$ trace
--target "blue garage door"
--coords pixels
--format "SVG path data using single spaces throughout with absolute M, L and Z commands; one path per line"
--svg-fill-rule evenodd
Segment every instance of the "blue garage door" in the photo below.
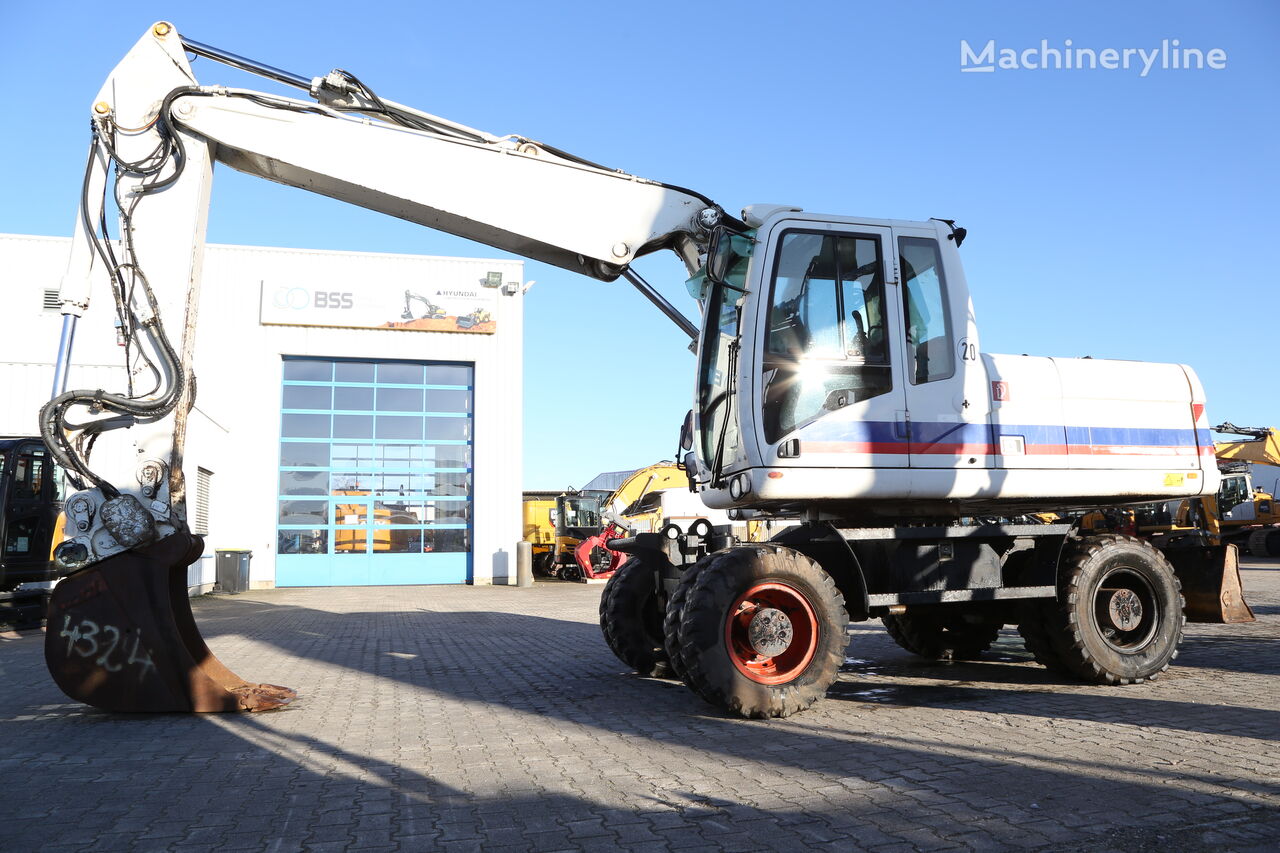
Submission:
M 469 580 L 472 520 L 473 365 L 465 364 L 394 361 L 365 361 L 286 357 L 283 366 L 282 421 L 279 468 L 277 586 L 303 586 L 462 583 Z

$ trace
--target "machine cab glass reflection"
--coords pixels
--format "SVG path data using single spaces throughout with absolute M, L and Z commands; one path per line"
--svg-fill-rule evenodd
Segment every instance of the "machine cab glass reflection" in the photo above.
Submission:
M 893 386 L 890 368 L 882 249 L 879 236 L 792 231 L 782 234 L 774 272 L 764 353 L 764 388 L 763 421 L 766 442 L 772 443 L 827 411 L 887 393 Z

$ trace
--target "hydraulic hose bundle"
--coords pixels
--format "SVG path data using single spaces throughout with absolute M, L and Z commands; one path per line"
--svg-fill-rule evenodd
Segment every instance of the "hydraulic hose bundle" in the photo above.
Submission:
M 116 328 L 124 350 L 128 386 L 125 395 L 98 389 L 77 389 L 58 394 L 40 410 L 39 425 L 42 438 L 77 489 L 92 483 L 109 499 L 119 497 L 120 490 L 93 472 L 87 461 L 96 438 L 103 430 L 128 426 L 135 422 L 159 419 L 173 411 L 189 378 L 164 328 L 155 294 L 139 263 L 133 243 L 132 218 L 142 198 L 172 185 L 182 173 L 186 159 L 181 140 L 167 120 L 172 99 L 191 90 L 182 87 L 168 94 L 151 125 L 134 129 L 118 127 L 109 114 L 93 121 L 93 135 L 81 195 L 82 223 L 96 254 L 107 271 L 116 311 Z M 90 178 L 100 158 L 103 170 L 114 167 L 115 175 L 113 196 L 119 211 L 121 260 L 117 256 L 108 232 L 105 185 L 102 202 L 90 207 Z M 115 140 L 118 132 L 143 132 L 154 127 L 160 138 L 156 145 L 146 156 L 129 162 L 121 157 Z M 87 407 L 93 415 L 107 412 L 116 416 L 70 424 L 66 413 L 76 405 Z M 147 368 L 156 382 L 150 390 L 140 394 L 133 386 L 134 366 Z M 121 198 L 120 188 L 127 177 L 137 181 L 127 202 Z M 140 314 L 139 299 L 145 300 L 146 312 Z M 94 223 L 90 211 L 94 207 L 100 212 Z M 171 164 L 168 176 L 162 174 Z

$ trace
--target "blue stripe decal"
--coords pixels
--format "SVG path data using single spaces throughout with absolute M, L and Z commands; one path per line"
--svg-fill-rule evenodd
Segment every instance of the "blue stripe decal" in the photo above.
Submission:
M 1098 445 L 1196 447 L 1197 443 L 1196 431 L 1192 429 L 1166 429 L 1103 427 L 1088 427 L 1089 440 L 1081 442 L 1071 441 L 1072 444 L 1083 443 Z
M 806 440 L 833 441 L 853 441 L 879 443 L 907 443 L 903 425 L 885 421 L 861 421 L 835 422 L 829 419 L 823 419 L 809 425 L 800 430 L 800 435 Z
M 1070 426 L 1037 424 L 993 424 L 911 421 L 912 442 L 919 444 L 997 444 L 1000 436 L 1021 436 L 1028 446 L 1078 446 L 1187 447 L 1191 448 L 1212 446 L 1209 430 L 1131 427 Z M 905 445 L 909 443 L 903 424 L 887 421 L 856 421 L 840 422 L 824 419 L 811 424 L 799 431 L 803 440 L 861 442 Z
M 1022 437 L 1028 446 L 1045 445 L 1061 446 L 1067 444 L 1066 436 L 1068 428 L 1056 425 L 1032 425 L 998 424 L 994 426 L 998 435 L 1003 435 Z

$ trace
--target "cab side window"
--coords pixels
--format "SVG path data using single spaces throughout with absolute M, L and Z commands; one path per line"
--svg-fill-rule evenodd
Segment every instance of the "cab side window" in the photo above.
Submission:
M 902 270 L 906 345 L 907 373 L 913 384 L 922 384 L 952 377 L 955 372 L 953 337 L 947 303 L 946 284 L 939 250 L 936 241 L 928 238 L 900 237 L 898 247 Z
M 17 457 L 14 472 L 11 495 L 12 499 L 29 500 L 36 500 L 40 498 L 47 466 L 47 462 L 42 451 L 23 453 Z

